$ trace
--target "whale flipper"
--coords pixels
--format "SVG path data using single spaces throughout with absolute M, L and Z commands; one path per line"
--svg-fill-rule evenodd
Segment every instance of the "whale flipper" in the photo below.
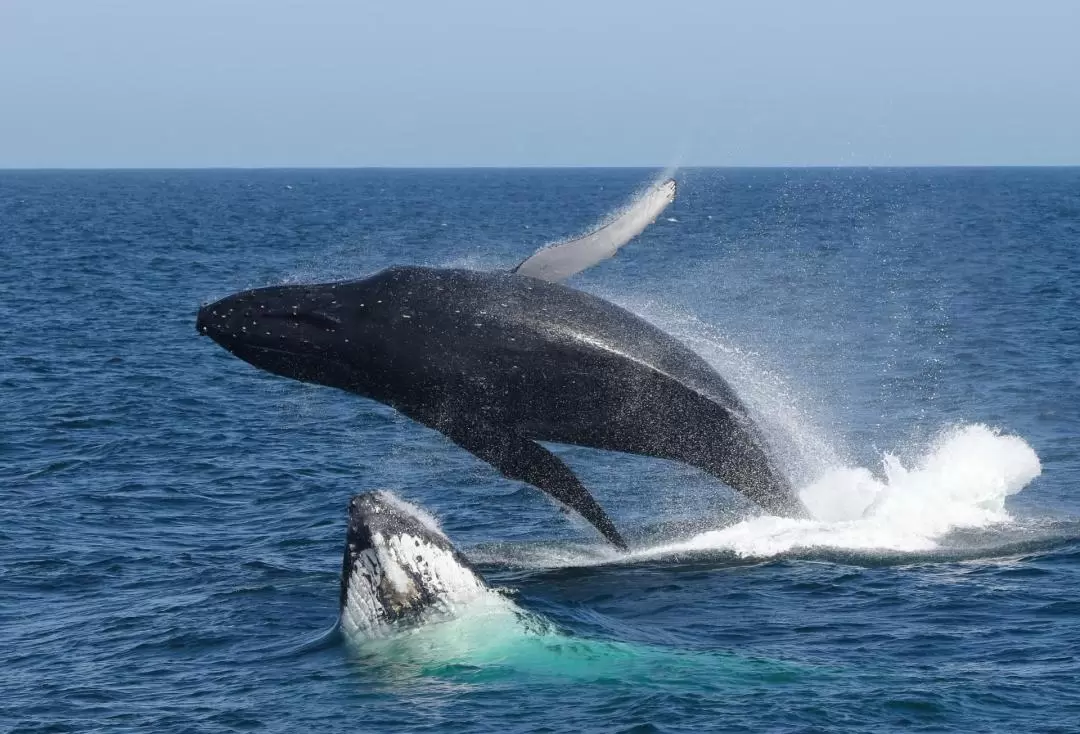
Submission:
M 675 179 L 669 179 L 652 186 L 623 213 L 615 219 L 584 237 L 542 248 L 517 266 L 512 272 L 551 282 L 559 282 L 605 259 L 612 257 L 622 247 L 643 231 L 674 199 L 676 192 Z
M 453 442 L 496 468 L 506 477 L 533 485 L 584 517 L 606 538 L 621 550 L 627 550 L 627 545 L 609 517 L 569 468 L 559 458 L 535 441 L 516 435 L 512 430 L 470 425 L 448 430 L 439 428 Z

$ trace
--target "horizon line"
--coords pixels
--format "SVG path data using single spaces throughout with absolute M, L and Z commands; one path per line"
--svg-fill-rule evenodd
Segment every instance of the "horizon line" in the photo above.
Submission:
M 448 164 L 444 165 L 275 165 L 143 166 L 0 166 L 0 172 L 144 172 L 167 171 L 292 171 L 366 170 L 377 171 L 520 170 L 653 170 L 673 169 L 670 165 L 627 164 L 621 165 L 533 164 L 495 165 Z M 1080 168 L 1080 163 L 994 164 L 917 163 L 913 164 L 772 164 L 680 165 L 672 170 L 724 169 L 729 170 L 841 170 L 874 169 L 898 170 L 905 169 L 1057 169 Z

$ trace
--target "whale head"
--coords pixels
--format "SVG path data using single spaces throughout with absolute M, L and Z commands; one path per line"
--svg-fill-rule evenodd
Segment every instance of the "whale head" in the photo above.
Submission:
M 383 637 L 402 627 L 453 615 L 456 609 L 481 595 L 486 587 L 469 563 L 453 546 L 431 518 L 417 508 L 384 491 L 356 495 L 349 503 L 347 539 L 344 551 L 340 599 L 340 627 L 349 640 Z
M 368 334 L 371 312 L 368 281 L 356 281 L 303 285 L 282 285 L 242 291 L 206 305 L 199 310 L 196 322 L 198 332 L 209 337 L 234 355 L 261 369 L 290 378 L 363 392 L 364 379 L 370 359 L 372 337 L 378 338 L 375 328 Z

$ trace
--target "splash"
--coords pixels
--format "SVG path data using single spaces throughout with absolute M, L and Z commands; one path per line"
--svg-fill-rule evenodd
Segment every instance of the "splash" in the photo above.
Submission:
M 768 434 L 774 455 L 786 475 L 797 485 L 806 483 L 844 462 L 844 454 L 815 422 L 812 414 L 821 412 L 821 406 L 808 407 L 800 391 L 783 376 L 771 368 L 760 354 L 738 347 L 718 328 L 689 311 L 660 302 L 638 299 L 608 292 L 600 295 L 627 309 L 678 339 L 703 358 L 728 381 L 753 414 L 758 424 Z
M 906 468 L 895 456 L 885 455 L 880 479 L 865 468 L 834 468 L 799 492 L 815 519 L 799 520 L 769 516 L 757 517 L 726 528 L 704 532 L 691 538 L 639 551 L 636 555 L 646 557 L 709 550 L 726 550 L 742 557 L 769 557 L 798 550 L 822 547 L 849 550 L 923 552 L 938 549 L 941 539 L 952 530 L 987 527 L 1013 520 L 1005 508 L 1006 497 L 1019 491 L 1041 473 L 1040 461 L 1032 448 L 1018 436 L 1003 435 L 981 424 L 958 427 L 944 433 L 915 465 Z
M 725 551 L 741 557 L 768 557 L 813 548 L 872 551 L 923 552 L 938 549 L 943 538 L 953 530 L 991 527 L 1013 520 L 1004 507 L 1007 497 L 1020 491 L 1042 472 L 1040 462 L 1034 450 L 1021 437 L 1003 434 L 979 423 L 944 430 L 919 458 L 906 467 L 896 455 L 884 454 L 878 476 L 868 468 L 851 466 L 845 454 L 817 424 L 800 393 L 784 377 L 771 370 L 761 356 L 732 345 L 720 330 L 689 312 L 654 302 L 631 301 L 608 296 L 687 344 L 731 383 L 768 435 L 781 467 L 800 489 L 800 496 L 814 518 L 806 521 L 767 515 L 638 551 L 634 556 L 646 558 L 691 551 Z

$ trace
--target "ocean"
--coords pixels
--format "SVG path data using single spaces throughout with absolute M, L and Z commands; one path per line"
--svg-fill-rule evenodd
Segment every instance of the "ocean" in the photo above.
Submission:
M 0 172 L 0 730 L 20 732 L 475 732 L 875 732 L 894 731 L 1075 732 L 1080 720 L 1080 169 L 927 169 L 687 169 L 678 172 L 679 196 L 659 220 L 615 257 L 573 278 L 570 285 L 619 303 L 678 337 L 713 364 L 750 406 L 815 519 L 799 521 L 760 515 L 722 484 L 683 464 L 554 445 L 623 530 L 632 553 L 616 555 L 585 522 L 387 407 L 335 390 L 260 373 L 195 332 L 199 305 L 254 285 L 363 277 L 393 264 L 509 269 L 544 244 L 588 231 L 660 175 L 646 169 L 298 170 Z M 335 629 L 347 502 L 353 493 L 384 488 L 430 511 L 496 590 L 500 608 L 413 630 L 369 646 L 350 647 Z

